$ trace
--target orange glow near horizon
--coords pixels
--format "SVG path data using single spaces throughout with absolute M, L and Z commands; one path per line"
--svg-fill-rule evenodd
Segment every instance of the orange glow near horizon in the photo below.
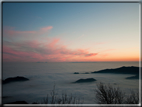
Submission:
M 87 62 L 104 61 L 139 61 L 139 55 L 137 51 L 131 52 L 122 50 L 122 52 L 117 52 L 117 49 L 115 50 L 112 49 L 100 52 L 91 52 L 87 49 L 82 48 L 78 49 L 70 49 L 65 45 L 61 42 L 60 38 L 54 38 L 50 39 L 50 42 L 45 42 L 38 40 L 32 40 L 27 42 L 23 42 L 19 43 L 19 42 L 13 44 L 13 43 L 8 42 L 8 45 L 3 44 L 3 61 L 6 62 Z M 47 37 L 45 40 L 49 40 Z M 25 50 L 26 48 L 26 52 Z

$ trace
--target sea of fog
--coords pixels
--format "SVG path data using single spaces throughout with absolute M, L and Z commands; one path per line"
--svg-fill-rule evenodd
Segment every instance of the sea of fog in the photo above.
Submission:
M 9 77 L 22 76 L 23 76 L 30 79 L 29 81 L 19 82 L 14 82 L 2 85 L 2 94 L 3 98 L 2 99 L 3 103 L 6 103 L 16 101 L 26 101 L 29 103 L 31 103 L 35 101 L 39 101 L 43 100 L 46 96 L 48 94 L 50 98 L 50 93 L 53 88 L 54 84 L 55 86 L 55 91 L 60 95 L 63 93 L 67 93 L 68 95 L 73 94 L 71 95 L 78 97 L 76 98 L 84 99 L 84 104 L 92 104 L 96 103 L 95 98 L 94 90 L 97 88 L 96 85 L 97 83 L 101 82 L 105 83 L 109 83 L 115 86 L 119 86 L 121 89 L 127 93 L 132 89 L 134 90 L 138 90 L 139 88 L 139 81 L 138 79 L 134 80 L 124 79 L 127 77 L 133 76 L 134 75 L 126 74 L 96 74 L 91 74 L 91 72 L 101 70 L 103 69 L 116 68 L 124 66 L 139 66 L 139 62 L 97 62 L 91 63 L 87 62 L 81 63 L 52 63 L 12 63 L 5 62 L 3 65 L 2 74 L 2 78 L 3 80 Z M 93 78 L 97 80 L 98 81 L 87 83 L 71 83 L 82 78 Z M 74 74 L 74 72 L 78 72 L 81 74 Z M 86 72 L 89 72 L 89 74 L 82 74 Z

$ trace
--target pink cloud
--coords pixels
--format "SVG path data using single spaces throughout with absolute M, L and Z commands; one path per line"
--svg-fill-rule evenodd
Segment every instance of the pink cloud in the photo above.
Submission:
M 6 46 L 3 46 L 3 58 L 5 62 L 5 60 L 8 61 L 37 61 L 43 59 L 43 57 L 39 54 L 31 51 L 31 52 L 18 51 Z
M 39 30 L 35 31 L 15 31 L 13 27 L 5 28 L 3 37 L 5 38 L 5 37 L 9 39 L 11 41 L 11 37 L 12 39 L 16 39 L 18 37 L 19 37 L 18 42 L 13 42 L 4 41 L 3 48 L 3 57 L 4 61 L 29 61 L 33 62 L 38 61 L 67 61 L 82 60 L 82 59 L 86 60 L 90 60 L 90 59 L 95 57 L 99 53 L 91 53 L 86 49 L 76 49 L 72 50 L 70 49 L 65 45 L 61 42 L 60 38 L 54 38 L 50 39 L 46 37 L 47 38 L 41 39 L 41 35 L 41 34 L 45 34 L 49 32 L 53 27 L 52 26 L 48 26 L 46 27 L 40 28 Z M 35 37 L 37 34 L 39 38 L 35 38 Z M 28 35 L 28 39 L 23 39 L 26 38 L 27 38 Z M 14 41 L 16 40 L 12 40 Z
M 75 59 L 80 60 L 84 58 L 87 60 L 87 58 L 93 57 L 97 55 L 97 53 L 90 53 L 85 49 L 79 49 L 71 50 L 66 47 L 66 46 L 61 43 L 59 38 L 54 38 L 50 43 L 44 42 L 35 41 L 31 41 L 20 43 L 7 43 L 5 42 L 3 46 L 3 57 L 4 61 L 7 61 L 9 57 L 9 61 L 15 60 L 20 61 L 29 61 L 33 62 L 38 61 L 56 61 L 54 62 L 60 61 L 58 62 L 67 61 L 72 61 L 72 59 L 77 60 Z
M 11 27 L 5 27 L 3 31 L 4 32 L 3 37 L 8 36 L 6 35 L 11 36 L 23 36 L 24 34 L 24 36 L 28 35 L 29 36 L 34 35 L 38 35 L 46 33 L 52 29 L 54 27 L 50 26 L 45 27 L 38 29 L 40 30 L 34 31 L 18 31 L 13 29 L 15 28 Z
M 10 35 L 23 34 L 36 34 L 36 31 L 19 31 L 9 30 L 5 33 L 8 33 Z
M 89 53 L 91 54 L 87 54 L 84 56 L 88 57 L 93 56 L 95 56 L 99 53 Z
M 47 31 L 52 29 L 54 27 L 51 26 L 47 26 L 49 27 L 40 28 L 40 32 L 47 32 Z
M 59 38 L 55 38 L 48 44 L 46 45 L 50 47 L 55 47 L 55 45 L 61 40 Z

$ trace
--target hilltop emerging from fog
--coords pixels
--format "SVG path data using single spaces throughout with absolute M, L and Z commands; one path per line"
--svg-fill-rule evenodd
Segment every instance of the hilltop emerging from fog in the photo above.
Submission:
M 107 73 L 120 74 L 134 74 L 135 76 L 125 78 L 128 79 L 139 79 L 139 69 L 142 69 L 139 67 L 133 67 L 135 66 L 127 67 L 123 66 L 123 67 L 112 69 L 107 69 L 91 72 L 94 73 Z

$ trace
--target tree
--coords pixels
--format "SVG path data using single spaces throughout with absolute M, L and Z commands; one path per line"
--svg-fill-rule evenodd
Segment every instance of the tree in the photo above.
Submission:
M 100 84 L 97 84 L 97 89 L 95 91 L 96 95 L 96 99 L 97 103 L 102 104 L 138 104 L 139 102 L 139 100 L 138 93 L 136 93 L 133 91 L 132 90 L 129 96 L 125 96 L 127 95 L 122 91 L 121 91 L 119 87 L 113 87 L 112 85 L 108 84 L 106 85 L 102 83 L 98 83 Z

